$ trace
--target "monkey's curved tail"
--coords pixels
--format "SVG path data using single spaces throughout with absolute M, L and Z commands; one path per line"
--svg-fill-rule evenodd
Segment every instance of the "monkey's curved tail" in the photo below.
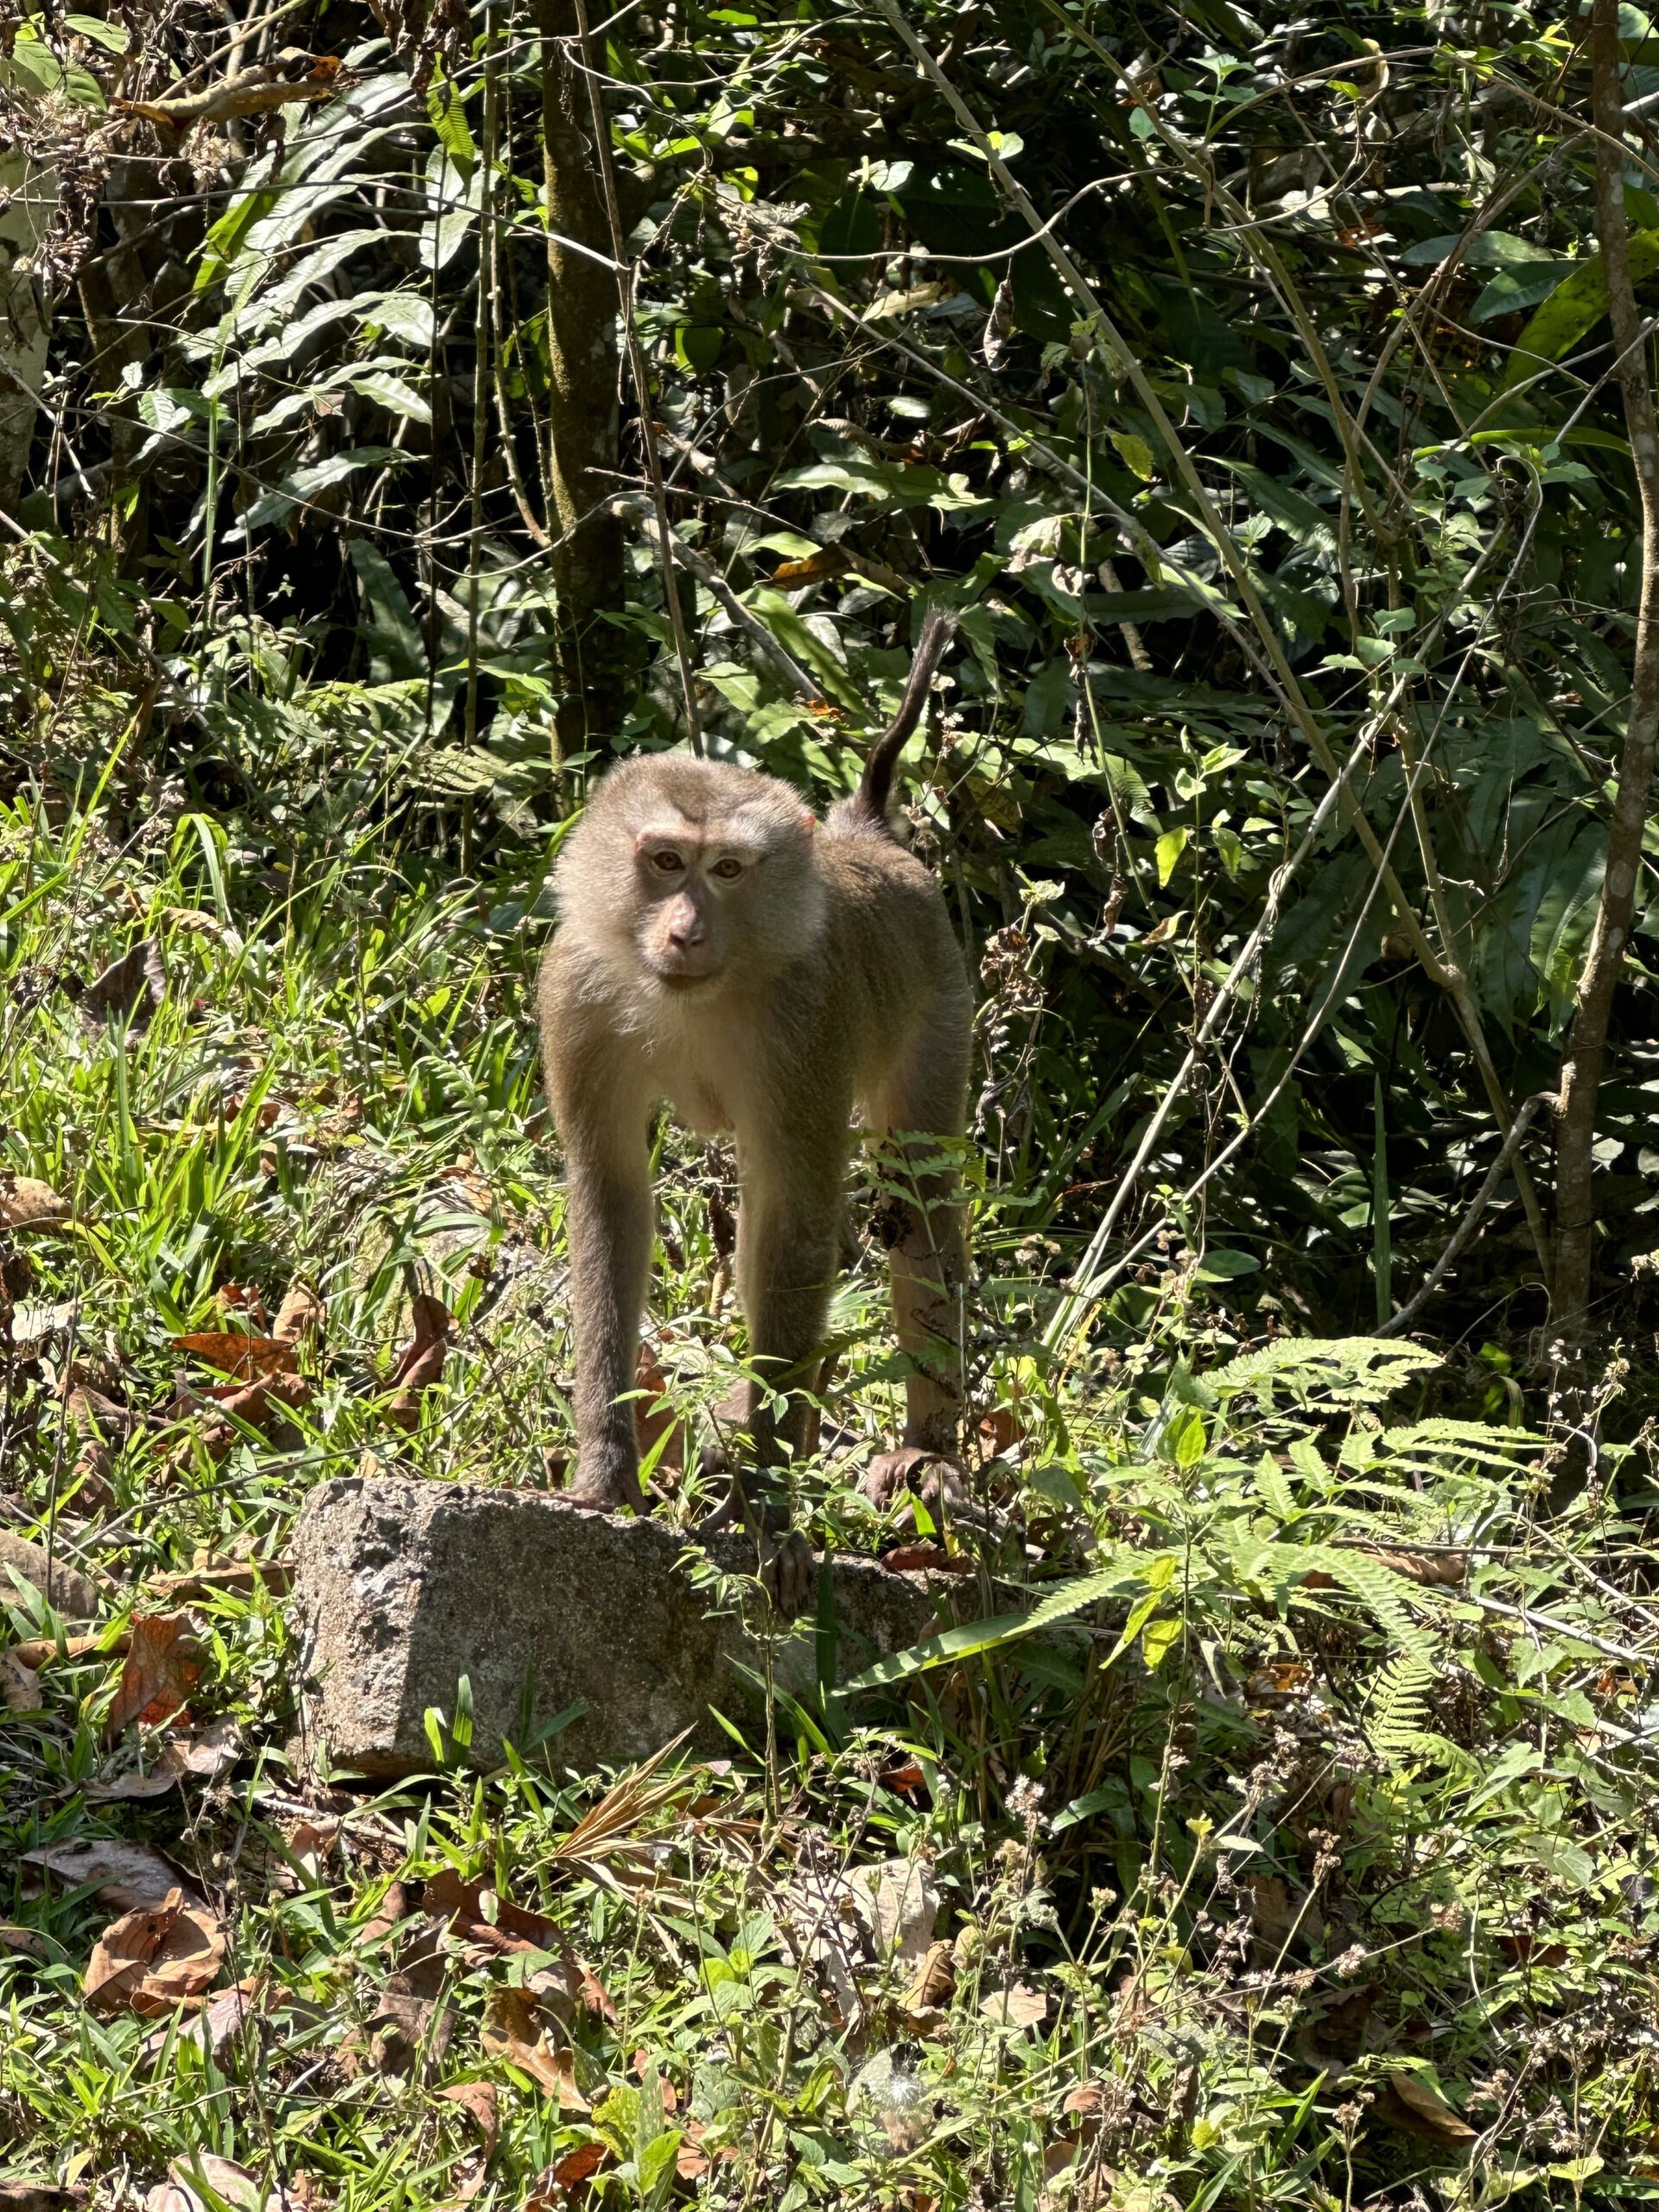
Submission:
M 935 606 L 925 615 L 902 700 L 894 718 L 877 740 L 868 756 L 860 785 L 847 810 L 854 818 L 880 825 L 886 824 L 893 774 L 900 754 L 920 719 L 935 672 L 957 630 L 955 618 L 948 609 Z

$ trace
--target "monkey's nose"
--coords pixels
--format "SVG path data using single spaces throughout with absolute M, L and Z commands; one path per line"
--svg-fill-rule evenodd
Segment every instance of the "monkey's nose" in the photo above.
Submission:
M 683 950 L 702 943 L 705 933 L 701 918 L 694 909 L 676 917 L 671 921 L 668 931 L 669 944 L 677 950 Z

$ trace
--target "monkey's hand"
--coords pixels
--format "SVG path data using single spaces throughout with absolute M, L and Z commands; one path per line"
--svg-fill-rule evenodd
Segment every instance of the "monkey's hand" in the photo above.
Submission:
M 555 1495 L 571 1507 L 588 1511 L 613 1512 L 627 1506 L 642 1515 L 649 1509 L 635 1469 L 601 1458 L 583 1457 L 569 1484 Z
M 785 1620 L 793 1620 L 808 1609 L 813 1600 L 817 1580 L 817 1560 L 808 1541 L 798 1531 L 785 1530 L 775 1535 L 763 1529 L 757 1531 L 760 1580 L 775 1611 Z

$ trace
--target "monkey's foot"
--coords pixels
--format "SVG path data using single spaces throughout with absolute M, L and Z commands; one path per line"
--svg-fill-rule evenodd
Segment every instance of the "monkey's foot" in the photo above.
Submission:
M 880 1454 L 872 1460 L 859 1484 L 860 1494 L 879 1510 L 885 1513 L 907 1495 L 918 1499 L 932 1520 L 963 1510 L 969 1501 L 960 1464 L 944 1454 L 909 1446 Z M 914 1510 L 906 1506 L 909 1521 L 913 1523 Z
M 579 1510 L 610 1513 L 627 1507 L 642 1515 L 650 1509 L 636 1475 L 595 1474 L 590 1477 L 579 1470 L 574 1480 L 563 1490 L 553 1494 L 556 1499 Z

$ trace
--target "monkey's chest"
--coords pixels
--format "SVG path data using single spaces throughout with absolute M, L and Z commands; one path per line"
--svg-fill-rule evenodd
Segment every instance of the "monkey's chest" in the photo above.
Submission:
M 677 1119 L 700 1135 L 710 1135 L 732 1131 L 741 1116 L 741 1059 L 739 1041 L 724 1036 L 716 1029 L 699 1033 L 677 1024 L 650 1037 L 646 1057 L 655 1084 Z

